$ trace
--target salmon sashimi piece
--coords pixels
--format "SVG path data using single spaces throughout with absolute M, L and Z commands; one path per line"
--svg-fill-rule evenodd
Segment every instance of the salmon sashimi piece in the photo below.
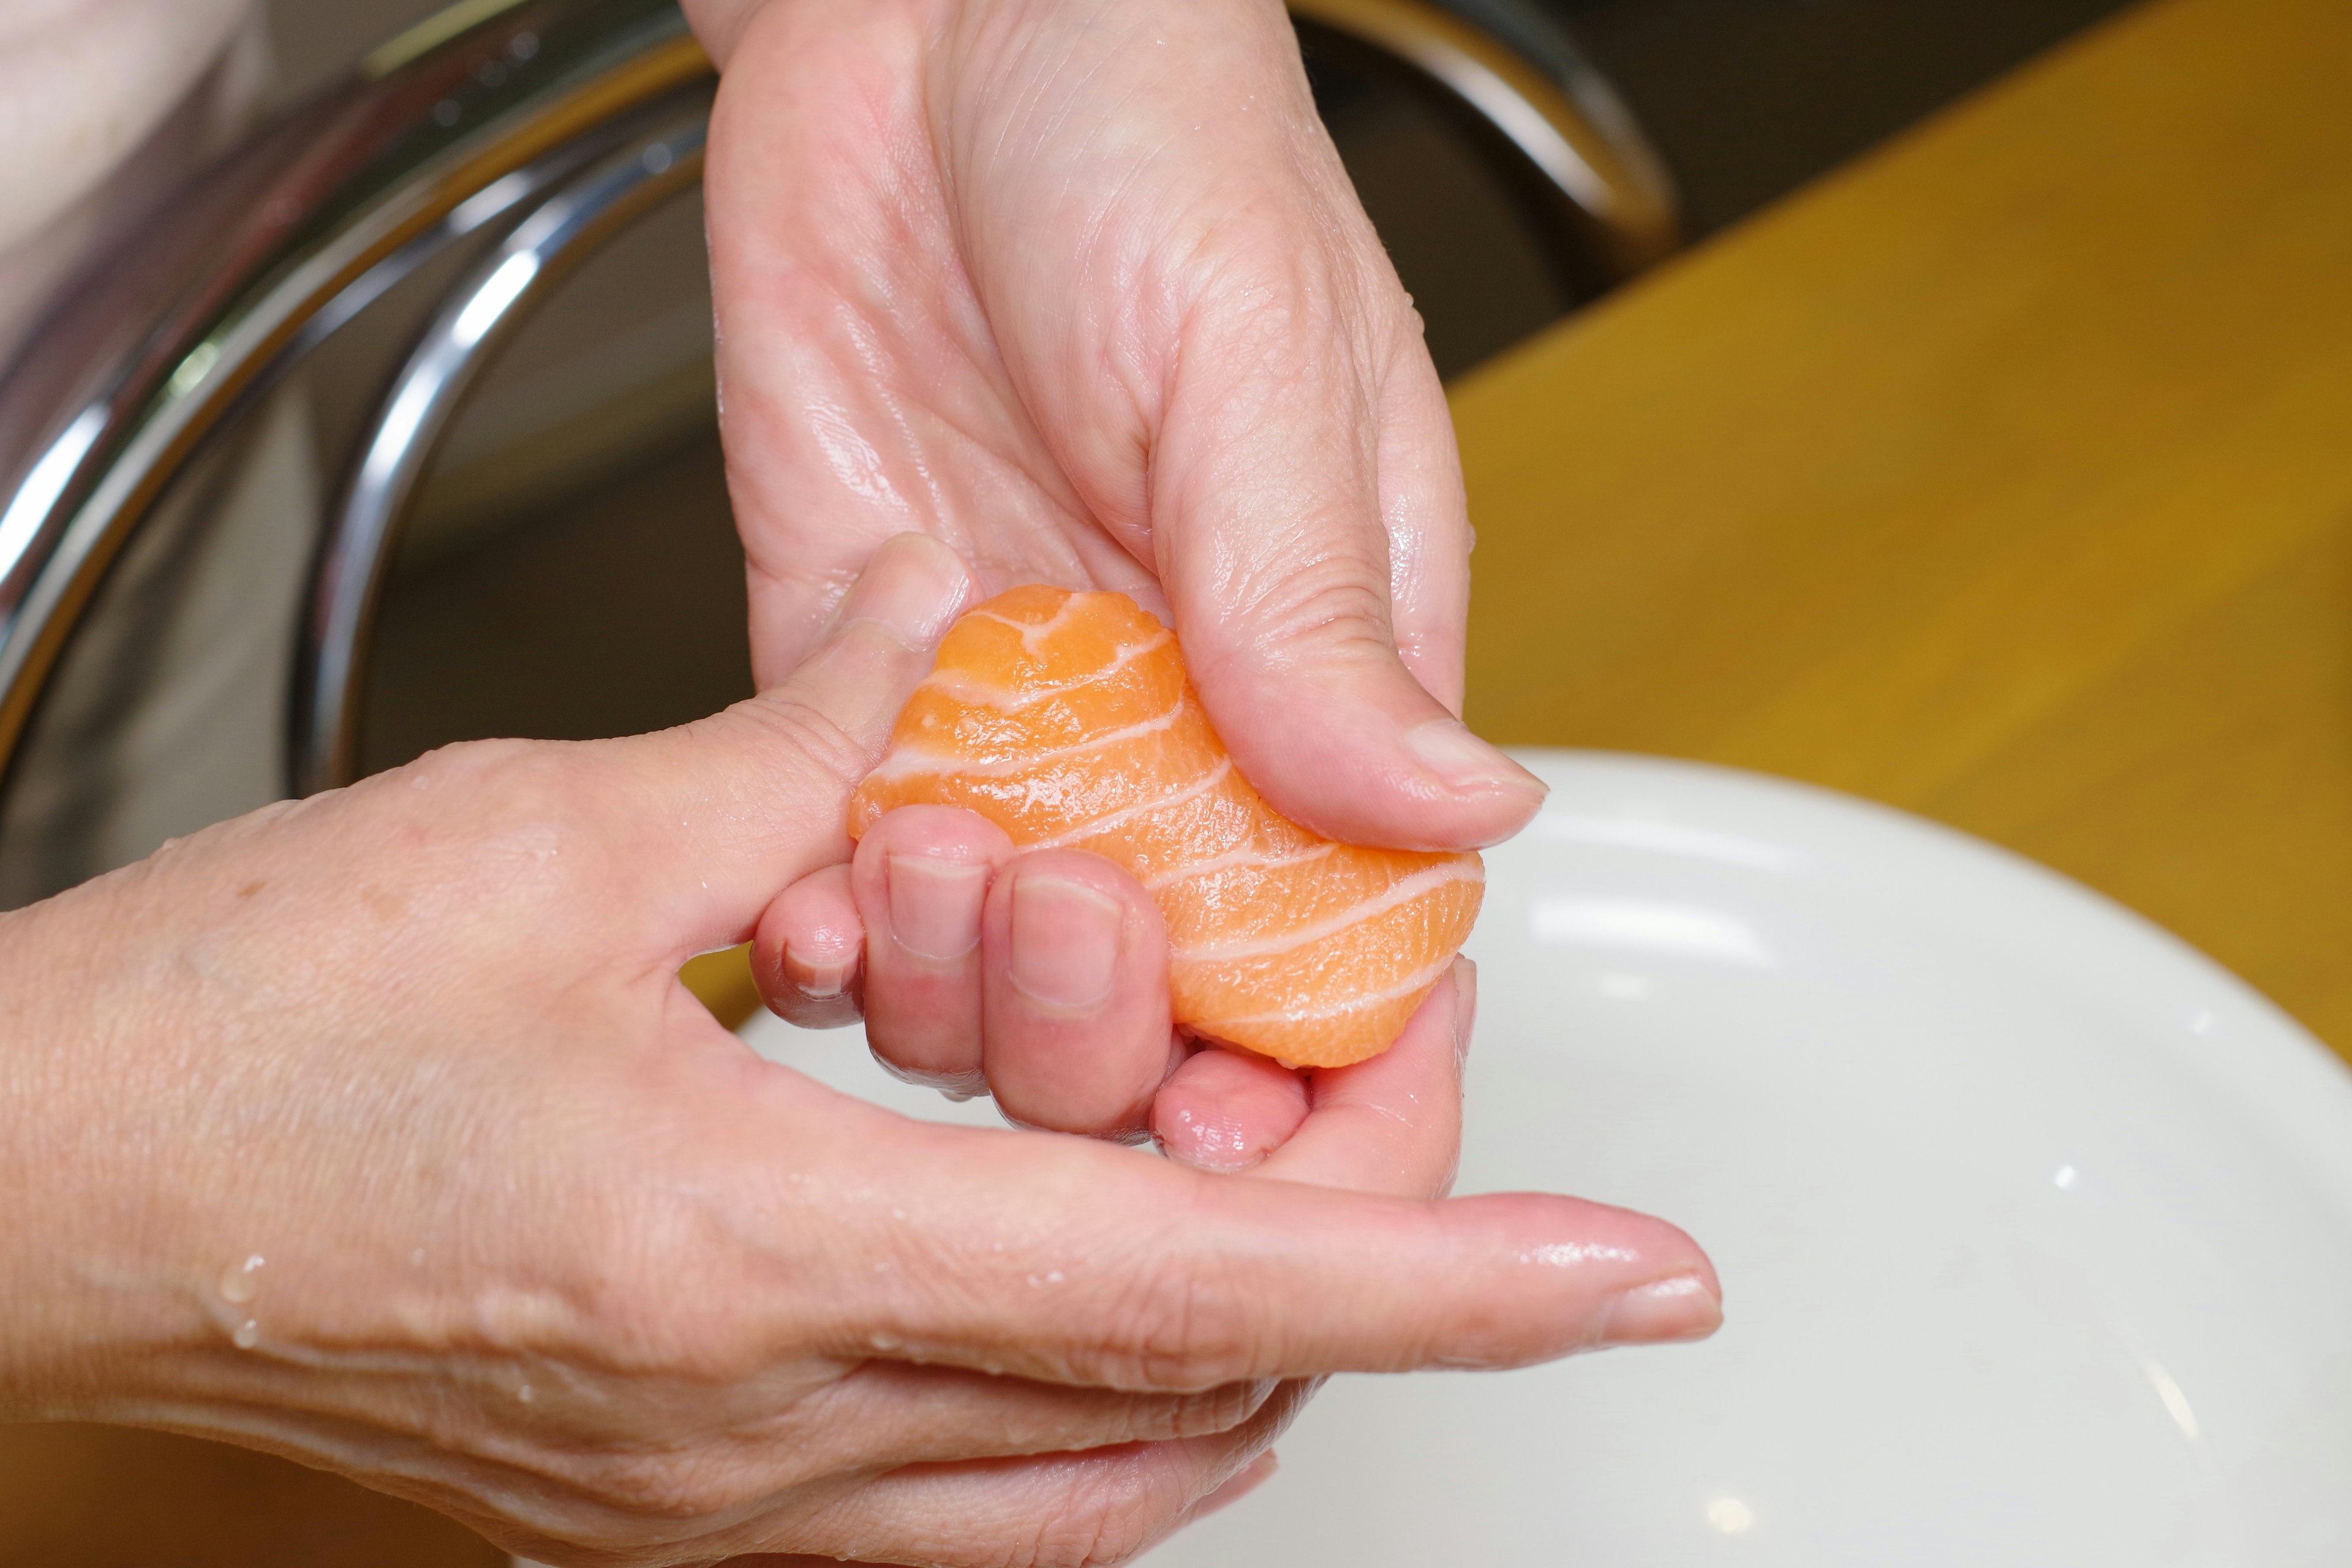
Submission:
M 997 823 L 1020 847 L 1071 847 L 1105 856 L 1139 879 L 1161 909 L 1171 947 L 1171 990 L 1177 1020 L 1198 1033 L 1298 1066 L 1341 1067 L 1385 1051 L 1449 965 L 1473 927 L 1483 893 L 1483 863 L 1475 853 L 1425 853 L 1351 847 L 1323 838 L 1276 814 L 1235 770 L 1190 682 L 1174 635 L 1125 595 L 1029 585 L 1000 595 L 962 616 L 943 639 L 935 668 L 899 715 L 887 755 L 855 793 L 848 815 L 853 837 L 894 806 L 920 804 L 964 806 Z

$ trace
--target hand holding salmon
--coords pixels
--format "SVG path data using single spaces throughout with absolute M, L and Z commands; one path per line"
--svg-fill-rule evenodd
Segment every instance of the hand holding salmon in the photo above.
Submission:
M 997 596 L 961 617 L 941 644 L 936 666 L 900 714 L 888 753 L 853 798 L 848 829 L 860 837 L 886 810 L 914 804 L 964 807 L 997 824 L 1019 848 L 1069 847 L 1097 853 L 1131 873 L 1152 895 L 1167 923 L 1175 1020 L 1194 1032 L 1301 1067 L 1343 1067 L 1385 1051 L 1452 962 L 1475 921 L 1484 885 L 1478 855 L 1380 849 L 1336 844 L 1275 813 L 1235 769 L 1195 695 L 1173 634 L 1124 595 L 1028 585 Z

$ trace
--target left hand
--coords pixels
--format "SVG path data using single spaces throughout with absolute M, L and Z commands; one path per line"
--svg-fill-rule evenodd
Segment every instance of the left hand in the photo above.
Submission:
M 1180 1163 L 1228 1174 L 1246 1171 L 1401 1196 L 1442 1197 L 1450 1188 L 1458 1150 L 1462 1066 L 1475 1015 L 1475 965 L 1458 960 L 1390 1052 L 1349 1068 L 1296 1072 L 1259 1055 L 1188 1042 L 1171 1025 L 1168 940 L 1151 895 L 1110 860 L 1069 848 L 1017 853 L 1002 829 L 969 811 L 922 805 L 887 813 L 860 841 L 853 862 L 804 877 L 768 907 L 752 946 L 753 970 L 772 1009 L 808 1027 L 852 1022 L 863 1013 L 874 1054 L 898 1076 L 957 1094 L 988 1093 L 1015 1124 L 1125 1142 L 1150 1136 Z
M 747 1052 L 678 984 L 684 957 L 746 936 L 777 889 L 847 854 L 843 809 L 968 589 L 961 564 L 930 541 L 886 547 L 802 671 L 722 715 L 664 734 L 594 743 L 479 742 L 217 826 L 62 896 L 0 917 L 0 1419 L 92 1419 L 166 1427 L 277 1451 L 441 1508 L 534 1560 L 655 1568 L 769 1551 L 892 1563 L 1098 1563 L 1138 1553 L 1252 1469 L 1317 1376 L 1454 1363 L 1523 1364 L 1590 1348 L 1702 1334 L 1716 1320 L 1706 1258 L 1673 1226 L 1602 1206 L 1526 1193 L 1437 1203 L 1356 1192 L 1311 1121 L 1267 1166 L 1298 1180 L 1232 1182 L 1077 1139 L 917 1124 L 848 1100 Z M 1425 1088 L 1450 1074 L 1454 1013 L 1436 1008 L 1389 1060 Z
M 723 71 L 706 179 L 730 482 L 749 558 L 755 672 L 764 687 L 797 662 L 875 545 L 892 533 L 921 530 L 954 544 L 991 593 L 1034 581 L 1127 591 L 1177 628 L 1205 706 L 1244 774 L 1281 812 L 1332 838 L 1402 847 L 1459 848 L 1499 842 L 1533 815 L 1543 786 L 1459 724 L 1470 537 L 1448 410 L 1414 312 L 1320 122 L 1280 0 L 688 0 L 688 11 Z

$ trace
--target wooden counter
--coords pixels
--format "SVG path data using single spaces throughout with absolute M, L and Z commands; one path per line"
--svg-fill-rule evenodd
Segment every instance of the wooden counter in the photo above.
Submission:
M 2121 900 L 2214 954 L 2343 1050 L 2352 1046 L 2352 6 L 2336 0 L 2160 0 L 2130 12 L 1470 378 L 1454 398 L 1478 532 L 1469 717 L 1494 740 L 1667 752 L 1807 779 L 1913 809 L 2024 852 Z

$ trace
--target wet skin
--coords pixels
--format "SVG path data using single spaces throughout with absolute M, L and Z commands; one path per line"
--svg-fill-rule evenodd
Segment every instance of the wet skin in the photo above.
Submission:
M 1601 1345 L 1698 1335 L 1717 1321 L 1715 1281 L 1699 1249 L 1670 1225 L 1571 1199 L 1527 1194 L 1432 1202 L 1452 1173 L 1468 987 L 1447 984 L 1389 1056 L 1303 1087 L 1305 1114 L 1249 1176 L 1217 1175 L 1101 1140 L 914 1124 L 757 1059 L 676 981 L 686 955 L 752 936 L 780 892 L 849 856 L 841 811 L 971 584 L 950 552 L 914 539 L 886 547 L 807 664 L 759 699 L 687 729 L 625 742 L 458 746 L 357 786 L 219 826 L 63 897 L 0 918 L 0 1190 L 17 1195 L 0 1241 L 0 1419 L 89 1418 L 160 1426 L 288 1453 L 445 1510 L 528 1557 L 561 1563 L 693 1563 L 755 1552 L 907 1564 L 1118 1562 L 1265 1473 L 1260 1458 L 1319 1377 L 1334 1371 L 1523 1363 Z M 1148 1114 L 1166 1132 L 1163 1101 L 1267 1128 L 1297 1113 L 1262 1080 L 1222 1081 L 1224 1057 L 1189 1057 Z M 999 1074 L 988 975 L 1020 970 L 1018 885 L 1000 871 L 982 902 L 980 1071 Z M 1132 1128 L 1121 1079 L 1012 1084 L 1014 1104 Z M 1085 956 L 1065 951 L 1026 979 L 1050 992 Z
M 1176 626 L 1208 712 L 1250 780 L 1285 815 L 1335 839 L 1399 847 L 1471 848 L 1507 838 L 1538 806 L 1540 783 L 1459 725 L 1470 535 L 1449 414 L 1415 314 L 1318 117 L 1280 0 L 689 0 L 688 12 L 723 70 L 707 180 L 729 481 L 749 556 L 755 673 L 769 682 L 797 661 L 877 542 L 908 529 L 932 532 L 965 554 L 988 595 L 1033 582 L 1123 590 Z
M 1276 0 L 688 0 L 723 76 L 708 182 L 730 482 L 746 542 L 759 699 L 684 731 L 618 742 L 459 746 L 352 789 L 223 825 L 60 899 L 0 917 L 0 1416 L 140 1422 L 268 1447 L 440 1507 L 527 1556 L 553 1563 L 1114 1563 L 1265 1477 L 1267 1447 L 1322 1374 L 1527 1361 L 1710 1331 L 1718 1298 L 1705 1256 L 1670 1225 L 1570 1199 L 1527 1194 L 1448 1201 L 1472 996 L 1458 969 L 1382 1058 L 1311 1079 L 1177 1039 L 1168 1028 L 1157 914 L 1130 880 L 1086 857 L 1015 857 L 965 819 L 910 814 L 849 846 L 842 809 L 948 621 L 980 592 L 1033 580 L 1118 587 L 1171 617 L 1243 770 L 1291 816 L 1342 839 L 1441 848 L 1496 842 L 1536 810 L 1540 786 L 1457 726 L 1469 537 L 1444 401 L 1411 311 L 1319 127 Z M 753 937 L 771 1001 L 811 1019 L 863 1009 L 885 1058 L 1082 1138 L 907 1123 L 753 1058 L 677 985 L 683 958 Z M 1151 1135 L 1174 1160 L 1118 1146 Z

